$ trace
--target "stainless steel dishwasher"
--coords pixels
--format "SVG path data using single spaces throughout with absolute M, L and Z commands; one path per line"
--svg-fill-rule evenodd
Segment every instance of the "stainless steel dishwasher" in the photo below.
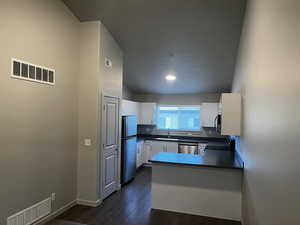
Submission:
M 189 154 L 199 154 L 198 147 L 198 143 L 179 143 L 178 146 L 178 153 Z

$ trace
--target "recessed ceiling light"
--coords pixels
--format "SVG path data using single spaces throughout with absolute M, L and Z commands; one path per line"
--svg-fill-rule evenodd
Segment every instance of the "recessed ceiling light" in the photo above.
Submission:
M 165 79 L 169 81 L 173 81 L 176 80 L 176 76 L 172 74 L 170 74 L 166 76 Z

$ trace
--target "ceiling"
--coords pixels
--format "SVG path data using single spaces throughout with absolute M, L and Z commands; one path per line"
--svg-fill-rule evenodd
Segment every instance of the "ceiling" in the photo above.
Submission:
M 246 3 L 246 0 L 91 0 L 87 1 L 79 0 L 63 0 L 66 4 L 81 21 L 101 20 L 117 41 L 124 52 L 124 84 L 135 93 L 145 94 L 154 93 L 167 93 L 171 94 L 188 93 L 213 93 L 230 91 L 234 70 Z M 173 82 L 167 82 L 164 77 L 169 73 L 173 73 L 177 76 L 177 80 Z

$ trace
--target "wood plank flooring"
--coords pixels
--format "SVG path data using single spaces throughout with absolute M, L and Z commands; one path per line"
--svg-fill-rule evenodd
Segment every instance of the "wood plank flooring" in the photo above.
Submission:
M 105 200 L 99 207 L 95 208 L 84 206 L 75 206 L 57 218 L 57 219 L 91 225 L 241 225 L 239 222 L 223 220 L 199 216 L 190 215 L 158 210 L 151 210 L 151 168 L 144 167 L 140 170 L 134 180 L 119 191 L 115 193 Z

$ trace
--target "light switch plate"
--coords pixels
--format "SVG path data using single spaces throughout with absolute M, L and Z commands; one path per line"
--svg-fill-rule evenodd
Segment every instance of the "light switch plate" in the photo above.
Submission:
M 84 139 L 84 145 L 87 146 L 91 146 L 91 139 Z

